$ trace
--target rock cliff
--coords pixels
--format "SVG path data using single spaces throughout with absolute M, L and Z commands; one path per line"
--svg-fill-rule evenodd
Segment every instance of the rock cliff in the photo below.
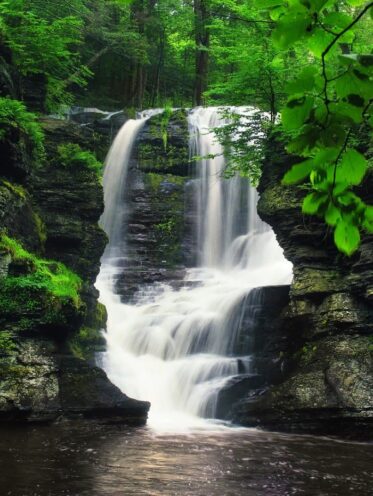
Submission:
M 294 279 L 290 292 L 290 304 L 283 309 L 280 326 L 283 334 L 283 344 L 277 348 L 278 358 L 283 364 L 283 374 L 259 395 L 244 397 L 234 405 L 231 418 L 240 424 L 290 431 L 331 433 L 365 437 L 371 436 L 373 421 L 373 354 L 372 339 L 373 249 L 372 236 L 365 235 L 358 253 L 349 258 L 336 251 L 328 228 L 318 218 L 302 217 L 301 202 L 306 193 L 303 187 L 287 187 L 281 185 L 281 178 L 293 159 L 286 155 L 279 140 L 270 141 L 259 190 L 261 194 L 258 209 L 260 216 L 272 226 L 287 258 L 294 264 Z M 371 173 L 363 184 L 361 194 L 369 204 L 373 202 L 371 196 L 373 178 Z
M 89 361 L 94 351 L 104 345 L 100 330 L 105 327 L 106 311 L 97 301 L 97 293 L 93 285 L 99 269 L 99 264 L 106 242 L 106 236 L 97 224 L 103 209 L 103 192 L 97 172 L 81 167 L 67 167 L 58 162 L 57 146 L 66 143 L 76 143 L 87 149 L 99 151 L 104 147 L 99 136 L 72 123 L 45 118 L 42 123 L 46 136 L 46 158 L 37 164 L 29 157 L 27 144 L 22 136 L 12 136 L 0 143 L 3 150 L 0 187 L 0 421 L 50 421 L 60 417 L 82 416 L 107 419 L 141 425 L 146 421 L 149 404 L 130 399 L 111 383 L 104 372 Z

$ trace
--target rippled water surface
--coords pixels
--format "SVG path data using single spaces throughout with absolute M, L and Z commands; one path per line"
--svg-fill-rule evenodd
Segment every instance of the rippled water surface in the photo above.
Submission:
M 9 429 L 0 428 L 0 495 L 30 496 L 59 495 L 93 496 L 100 495 L 126 496 L 131 495 L 166 495 L 223 496 L 227 495 L 268 496 L 302 495 L 313 496 L 344 496 L 351 494 L 362 496 L 372 496 L 373 478 L 373 445 L 354 443 L 304 436 L 294 436 L 260 432 L 255 430 L 225 430 L 213 432 L 198 432 L 187 434 L 166 434 L 158 435 L 146 428 L 126 428 L 122 426 L 107 426 L 90 423 L 62 423 L 56 426 Z

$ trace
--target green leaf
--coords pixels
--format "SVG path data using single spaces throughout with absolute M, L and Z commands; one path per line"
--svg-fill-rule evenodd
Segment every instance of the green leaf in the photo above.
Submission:
M 352 121 L 352 123 L 358 124 L 363 121 L 363 109 L 345 102 L 338 102 L 340 103 L 330 105 L 330 110 L 334 113 L 339 115 Z
M 343 193 L 348 189 L 350 185 L 348 183 L 344 182 L 336 182 L 335 186 L 333 190 L 333 197 L 335 198 L 342 194 Z
M 273 7 L 279 6 L 284 4 L 284 2 L 280 0 L 262 0 L 260 3 L 260 9 L 267 9 Z
M 352 21 L 352 17 L 345 13 L 341 12 L 332 12 L 325 16 L 325 17 L 322 23 L 331 27 L 337 27 L 343 29 L 348 26 L 351 22 Z
M 341 122 L 336 122 L 335 116 L 333 116 L 335 122 L 331 123 L 324 131 L 320 136 L 319 140 L 322 145 L 326 147 L 331 148 L 337 147 L 343 145 L 346 137 L 346 131 Z
M 286 106 L 282 112 L 282 121 L 284 128 L 288 130 L 299 129 L 305 122 L 308 118 L 311 112 L 314 103 L 314 99 L 310 97 L 303 97 L 289 100 Z
M 358 248 L 360 244 L 360 236 L 359 229 L 353 224 L 349 222 L 343 217 L 337 224 L 334 233 L 334 240 L 336 245 L 339 250 L 349 256 L 353 254 Z
M 307 195 L 304 199 L 302 207 L 302 211 L 303 213 L 312 215 L 317 214 L 322 206 L 324 206 L 328 199 L 328 195 L 326 193 L 314 192 Z
M 280 18 L 274 31 L 273 32 L 272 37 L 275 44 L 279 49 L 285 49 L 291 46 L 296 42 L 308 35 L 312 26 L 312 18 L 308 13 L 304 14 L 300 13 L 289 13 Z
M 314 126 L 309 125 L 305 125 L 302 130 L 302 133 L 291 141 L 286 148 L 288 152 L 302 156 L 308 156 L 315 147 L 319 137 L 318 129 Z
M 286 173 L 282 180 L 282 184 L 286 185 L 295 184 L 303 180 L 308 177 L 313 168 L 313 161 L 310 159 L 298 164 L 293 165 L 291 169 Z
M 325 167 L 328 163 L 333 162 L 335 161 L 339 154 L 339 149 L 334 147 L 330 147 L 328 148 L 324 148 L 319 150 L 316 154 L 313 160 L 315 165 L 321 167 Z
M 314 89 L 315 78 L 317 71 L 315 67 L 310 66 L 302 70 L 296 79 L 288 83 L 285 87 L 285 91 L 289 94 L 303 94 L 304 92 L 311 91 Z
M 317 57 L 320 57 L 325 49 L 333 39 L 333 35 L 323 30 L 323 29 L 318 28 L 314 30 L 312 35 L 308 41 L 308 46 L 313 54 Z
M 351 94 L 359 95 L 363 98 L 367 100 L 373 98 L 373 85 L 368 76 L 357 69 L 352 69 L 354 70 L 348 72 L 338 79 L 335 84 L 335 88 L 339 97 L 344 98 Z
M 326 223 L 332 226 L 336 226 L 337 222 L 341 220 L 341 213 L 340 209 L 338 209 L 334 203 L 330 202 L 326 210 L 325 215 L 325 219 Z
M 372 233 L 373 231 L 373 206 L 367 206 L 364 213 L 363 227 L 369 232 Z
M 358 205 L 362 203 L 362 201 L 356 194 L 351 191 L 345 191 L 344 193 L 340 194 L 337 198 L 338 203 L 343 206 L 346 207 L 352 207 L 356 208 L 357 206 Z
M 352 6 L 360 6 L 366 3 L 366 0 L 348 0 L 348 3 Z
M 287 10 L 285 6 L 279 6 L 277 7 L 276 7 L 270 11 L 270 18 L 274 21 L 278 21 L 282 15 L 283 16 L 287 11 Z
M 343 181 L 348 183 L 352 185 L 356 185 L 360 184 L 362 180 L 365 175 L 367 168 L 367 162 L 363 155 L 353 149 L 349 149 L 343 156 L 341 161 L 337 167 L 337 176 L 338 182 Z

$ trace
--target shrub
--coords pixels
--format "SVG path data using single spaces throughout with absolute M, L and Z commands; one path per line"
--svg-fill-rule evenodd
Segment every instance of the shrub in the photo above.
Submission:
M 85 168 L 96 172 L 99 176 L 102 172 L 102 163 L 98 161 L 94 153 L 84 150 L 77 144 L 72 143 L 68 143 L 59 146 L 57 150 L 58 154 L 59 163 L 64 167 L 72 167 L 72 166 Z
M 29 139 L 33 148 L 33 159 L 40 159 L 44 154 L 44 134 L 37 120 L 37 116 L 35 114 L 28 112 L 24 104 L 20 101 L 8 98 L 0 97 L 0 140 L 3 140 L 9 136 L 12 130 L 17 130 Z

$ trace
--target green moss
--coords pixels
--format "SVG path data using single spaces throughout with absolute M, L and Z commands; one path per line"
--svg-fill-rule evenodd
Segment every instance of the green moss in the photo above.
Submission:
M 2 185 L 4 186 L 10 191 L 20 198 L 24 200 L 26 199 L 27 195 L 26 190 L 20 185 L 13 183 L 10 182 L 2 178 L 0 180 Z
M 1 355 L 5 354 L 9 354 L 17 349 L 17 346 L 13 338 L 13 336 L 10 332 L 4 331 L 0 331 L 0 353 Z
M 98 326 L 104 327 L 106 323 L 107 317 L 107 311 L 105 305 L 99 302 L 97 302 L 96 307 L 94 314 L 94 319 Z
M 74 337 L 69 340 L 69 346 L 70 350 L 77 358 L 86 359 L 91 357 L 94 353 L 94 352 L 103 350 L 105 343 L 105 339 L 103 338 L 101 330 L 91 328 L 87 327 L 82 327 L 78 334 L 74 335 Z
M 176 225 L 176 220 L 173 218 L 169 218 L 169 219 L 161 223 L 159 223 L 155 225 L 155 229 L 159 231 L 163 234 L 169 236 L 174 232 Z
M 20 262 L 29 267 L 28 273 L 17 276 L 8 277 L 3 281 L 3 285 L 10 290 L 23 289 L 30 289 L 31 291 L 44 290 L 52 295 L 56 297 L 65 298 L 72 300 L 77 308 L 81 303 L 79 292 L 82 282 L 78 275 L 71 271 L 63 263 L 42 259 L 27 251 L 15 240 L 3 234 L 0 238 L 0 249 L 7 251 L 11 254 L 13 261 Z
M 154 255 L 159 264 L 172 268 L 177 267 L 182 261 L 182 244 L 184 232 L 183 212 L 184 212 L 184 186 L 186 179 L 185 177 L 168 174 L 161 174 L 153 172 L 144 174 L 145 183 L 151 205 L 153 211 L 157 213 L 157 222 L 153 224 L 149 234 L 155 242 Z
M 43 248 L 47 239 L 47 234 L 46 227 L 43 221 L 39 215 L 37 213 L 33 212 L 33 218 L 37 234 L 40 242 Z
M 158 191 L 162 184 L 166 182 L 180 186 L 183 186 L 185 182 L 185 178 L 181 176 L 177 176 L 170 174 L 161 174 L 154 172 L 150 172 L 146 174 L 145 179 L 153 191 Z

